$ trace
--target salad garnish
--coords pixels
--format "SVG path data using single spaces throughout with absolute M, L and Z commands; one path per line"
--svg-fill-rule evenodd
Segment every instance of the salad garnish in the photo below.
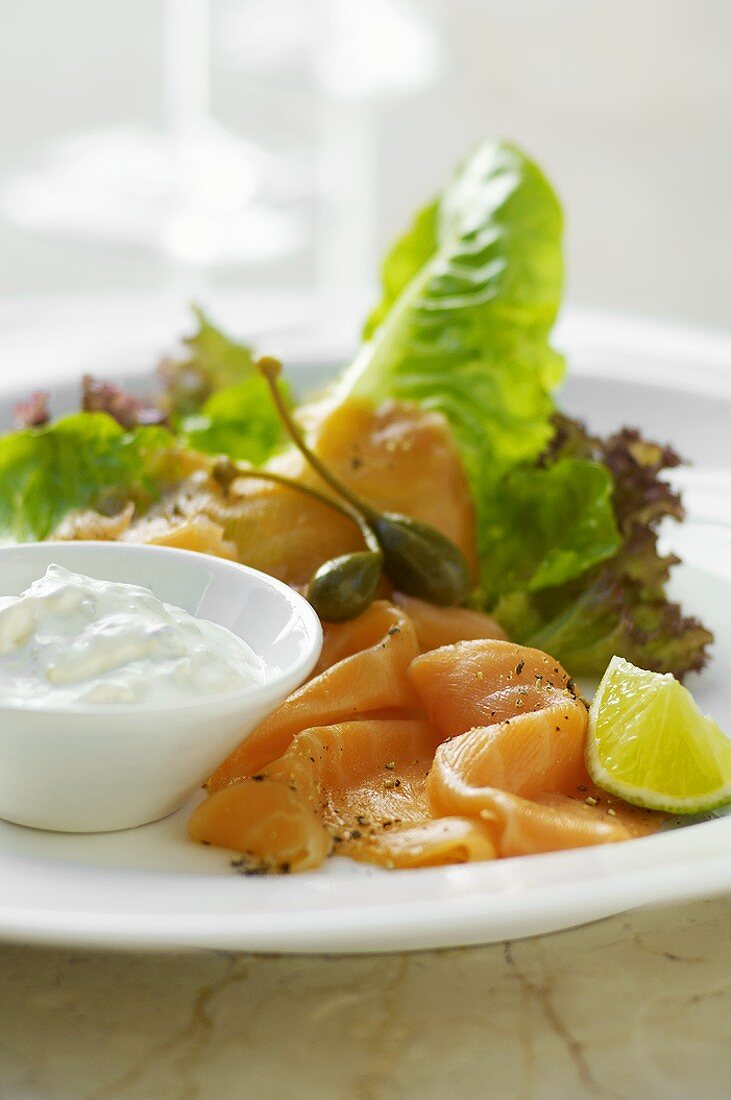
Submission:
M 296 411 L 310 438 L 329 411 L 348 402 L 411 402 L 446 419 L 466 475 L 474 508 L 479 579 L 469 596 L 470 606 L 493 614 L 515 641 L 550 650 L 577 674 L 600 674 L 615 651 L 645 668 L 680 676 L 705 664 L 711 633 L 667 598 L 666 583 L 675 559 L 658 553 L 657 528 L 664 518 L 682 519 L 682 506 L 661 475 L 679 460 L 672 450 L 646 440 L 635 429 L 623 429 L 604 441 L 561 415 L 554 395 L 565 364 L 549 340 L 560 303 L 563 277 L 561 205 L 537 165 L 511 144 L 480 144 L 457 170 L 441 195 L 419 212 L 410 228 L 385 256 L 382 297 L 365 324 L 362 344 L 352 363 L 318 400 Z M 0 535 L 6 539 L 43 539 L 85 508 L 112 517 L 133 504 L 135 517 L 125 537 L 133 537 L 150 510 L 193 509 L 202 492 L 188 481 L 192 473 L 207 482 L 201 514 L 221 525 L 223 545 L 230 550 L 234 503 L 216 497 L 216 455 L 266 468 L 287 452 L 287 438 L 251 349 L 225 336 L 199 309 L 196 332 L 185 340 L 184 354 L 162 364 L 157 392 L 135 406 L 120 390 L 106 391 L 105 411 L 83 411 L 41 427 L 26 427 L 0 438 Z M 163 424 L 144 423 L 152 408 Z
M 644 670 L 615 655 L 611 660 L 596 692 L 590 711 L 585 753 L 588 770 L 593 780 L 606 791 L 635 805 L 679 815 L 692 815 L 709 812 L 731 802 L 731 740 L 710 716 L 702 714 L 689 691 L 671 675 Z
M 351 514 L 359 515 L 370 531 L 380 552 L 384 570 L 397 589 L 441 606 L 457 605 L 465 601 L 470 589 L 470 575 L 468 563 L 458 547 L 433 527 L 407 516 L 381 510 L 349 489 L 309 448 L 287 410 L 278 387 L 281 365 L 278 360 L 267 357 L 257 362 L 257 368 L 268 384 L 280 419 L 291 440 L 317 474 L 348 503 Z M 349 575 L 371 570 L 360 555 L 356 563 L 339 560 L 338 564 L 325 563 L 324 572 L 319 570 L 314 579 L 315 584 L 327 577 L 330 584 L 334 573 L 345 569 Z M 376 551 L 370 539 L 365 539 L 372 551 Z M 350 617 L 339 612 L 337 620 Z

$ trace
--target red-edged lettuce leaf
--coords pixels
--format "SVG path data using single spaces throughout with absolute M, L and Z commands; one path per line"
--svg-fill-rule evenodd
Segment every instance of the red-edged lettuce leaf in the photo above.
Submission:
M 169 357 L 160 364 L 158 372 L 162 385 L 162 392 L 159 399 L 162 407 L 171 423 L 175 424 L 184 417 L 199 413 L 207 400 L 215 393 L 239 385 L 253 376 L 253 352 L 249 346 L 237 342 L 212 323 L 201 308 L 193 307 L 197 323 L 197 330 L 183 339 L 184 353 L 181 357 Z
M 569 457 L 601 463 L 611 475 L 614 485 L 612 502 L 621 542 L 615 554 L 577 580 L 538 592 L 517 589 L 502 596 L 493 610 L 513 638 L 553 653 L 577 675 L 599 674 L 614 654 L 620 654 L 643 668 L 674 673 L 679 678 L 704 666 L 712 635 L 695 617 L 687 616 L 665 593 L 670 571 L 679 560 L 673 555 L 662 555 L 658 548 L 658 528 L 665 519 L 682 520 L 684 513 L 680 497 L 660 475 L 682 461 L 672 448 L 645 440 L 636 429 L 625 428 L 603 440 L 590 434 L 581 422 L 557 415 L 555 437 L 542 462 L 546 468 Z

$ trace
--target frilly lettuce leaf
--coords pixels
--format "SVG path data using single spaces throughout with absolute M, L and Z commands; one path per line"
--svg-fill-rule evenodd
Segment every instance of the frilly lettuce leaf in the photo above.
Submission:
M 493 611 L 514 639 L 556 654 L 577 676 L 600 673 L 614 654 L 620 654 L 643 668 L 671 672 L 679 677 L 704 666 L 712 635 L 697 619 L 685 615 L 679 606 L 667 599 L 665 588 L 671 569 L 679 559 L 658 553 L 657 530 L 664 519 L 682 520 L 684 513 L 680 499 L 661 474 L 681 461 L 673 449 L 644 439 L 636 429 L 623 429 L 604 440 L 590 434 L 582 423 L 559 415 L 555 420 L 557 430 L 546 461 L 558 465 L 568 460 L 600 462 L 613 480 L 612 504 L 621 540 L 618 551 L 579 579 L 539 592 L 519 588 L 501 597 Z
M 516 591 L 534 592 L 560 585 L 614 554 L 621 543 L 612 505 L 613 481 L 608 468 L 596 462 L 567 456 L 544 468 L 536 467 L 518 469 L 504 478 L 495 495 L 495 506 L 487 533 L 491 548 L 489 590 L 483 592 L 483 599 L 491 606 L 499 595 Z
M 100 380 L 86 373 L 82 378 L 82 411 L 93 413 L 104 413 L 111 417 L 121 426 L 128 430 L 143 426 L 167 425 L 166 415 L 154 398 L 141 398 L 115 383 Z
M 110 514 L 131 499 L 142 511 L 193 469 L 205 465 L 206 460 L 195 452 L 222 453 L 259 464 L 282 445 L 282 429 L 263 380 L 254 371 L 250 349 L 228 338 L 197 309 L 198 332 L 186 341 L 191 354 L 186 360 L 165 366 L 167 385 L 164 394 L 142 401 L 115 385 L 85 378 L 83 392 L 84 410 L 42 427 L 23 429 L 0 437 L 0 539 L 18 541 L 49 538 L 69 512 L 92 506 Z M 145 417 L 167 402 L 173 428 L 140 424 L 140 414 Z M 182 409 L 196 409 L 183 417 Z
M 92 506 L 113 509 L 119 503 L 132 499 L 144 505 L 157 498 L 167 485 L 182 475 L 187 461 L 170 433 L 163 428 L 149 427 L 126 431 L 112 418 L 102 413 L 78 413 L 63 418 L 51 426 L 14 432 L 0 438 L 0 538 L 10 541 L 43 539 L 51 535 L 65 515 L 74 509 Z
M 188 445 L 202 452 L 214 454 L 225 454 L 235 459 L 261 464 L 285 443 L 285 436 L 267 385 L 263 378 L 253 375 L 237 385 L 214 393 L 204 404 L 200 413 L 184 418 L 180 426 L 184 438 Z
M 235 459 L 261 464 L 283 445 L 285 437 L 266 383 L 255 371 L 253 352 L 249 346 L 238 343 L 214 325 L 200 309 L 195 308 L 199 330 L 184 342 L 190 354 L 181 361 L 168 360 L 159 367 L 165 388 L 160 403 L 168 408 L 168 416 L 185 443 L 196 450 L 211 454 L 225 454 Z
M 174 425 L 182 417 L 198 413 L 209 398 L 218 391 L 240 385 L 253 375 L 253 353 L 249 346 L 236 342 L 214 325 L 200 307 L 193 307 L 198 326 L 194 333 L 183 340 L 186 352 L 182 358 L 169 358 L 164 360 L 157 369 L 164 388 L 160 398 L 161 407 Z

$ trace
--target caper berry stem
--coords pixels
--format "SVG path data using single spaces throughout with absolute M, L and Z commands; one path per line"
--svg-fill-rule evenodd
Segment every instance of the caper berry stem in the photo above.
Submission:
M 257 362 L 257 368 L 268 384 L 275 407 L 289 436 L 314 471 L 343 498 L 339 503 L 340 510 L 349 515 L 365 532 L 364 524 L 376 541 L 386 575 L 405 592 L 445 606 L 460 604 L 467 596 L 470 585 L 469 566 L 460 548 L 436 528 L 407 516 L 379 510 L 346 487 L 310 449 L 289 412 L 278 385 L 282 364 L 274 358 L 264 357 Z M 329 573 L 323 580 L 329 584 L 331 579 Z
M 333 498 L 298 480 L 276 472 L 251 467 L 229 460 L 223 470 L 223 463 L 214 468 L 214 477 L 220 469 L 229 482 L 239 477 L 259 480 L 277 484 L 309 496 L 350 519 L 359 529 L 365 543 L 370 551 L 381 554 L 380 546 L 373 530 L 361 513 L 347 503 Z
M 263 357 L 256 362 L 256 367 L 265 379 L 269 387 L 280 418 L 291 440 L 303 455 L 309 464 L 326 483 L 371 522 L 381 514 L 366 501 L 356 495 L 336 477 L 309 447 L 286 406 L 278 385 L 278 381 L 282 368 L 281 362 L 273 357 Z

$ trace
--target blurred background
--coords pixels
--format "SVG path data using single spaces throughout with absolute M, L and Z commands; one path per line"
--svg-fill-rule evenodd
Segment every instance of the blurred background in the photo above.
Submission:
M 508 137 L 537 157 L 561 194 L 567 214 L 568 296 L 572 303 L 719 327 L 728 326 L 731 279 L 731 5 L 725 0 L 303 0 L 0 0 L 3 16 L 0 40 L 0 293 L 3 303 L 155 292 L 187 300 L 240 289 L 271 301 L 272 315 L 317 307 L 323 317 L 360 309 L 372 297 L 376 267 L 385 245 L 445 178 L 454 163 L 482 136 Z

